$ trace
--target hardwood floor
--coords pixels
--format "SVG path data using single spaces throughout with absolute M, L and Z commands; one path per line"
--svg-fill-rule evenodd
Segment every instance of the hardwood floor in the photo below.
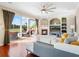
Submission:
M 0 46 L 0 57 L 9 57 L 9 50 L 11 49 L 10 45 L 5 45 L 7 46 Z M 31 53 L 27 54 L 26 53 L 26 57 L 39 57 Z M 14 57 L 14 56 L 13 55 L 13 57 Z
M 8 57 L 9 47 L 9 45 L 5 45 L 7 46 L 0 46 L 0 57 Z

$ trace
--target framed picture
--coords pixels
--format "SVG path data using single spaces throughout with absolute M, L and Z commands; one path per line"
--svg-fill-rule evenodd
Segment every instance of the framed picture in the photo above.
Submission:
M 47 29 L 42 29 L 42 35 L 47 35 L 48 33 Z

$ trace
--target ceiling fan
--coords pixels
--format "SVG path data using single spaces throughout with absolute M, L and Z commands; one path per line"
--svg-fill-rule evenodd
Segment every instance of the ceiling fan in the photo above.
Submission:
M 50 12 L 55 12 L 52 10 L 57 8 L 56 7 L 52 7 L 52 4 L 47 5 L 46 3 L 46 5 L 42 5 L 41 12 L 42 13 L 47 13 L 48 14 Z

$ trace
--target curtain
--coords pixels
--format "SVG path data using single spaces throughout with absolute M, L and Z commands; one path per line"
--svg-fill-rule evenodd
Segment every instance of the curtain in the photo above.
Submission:
M 76 15 L 75 18 L 75 22 L 74 20 L 75 24 L 75 33 L 77 31 L 77 27 L 76 20 Z
M 4 22 L 5 31 L 4 40 L 4 45 L 6 45 L 10 42 L 9 37 L 9 26 L 10 26 L 15 15 L 15 14 L 16 13 L 5 10 L 3 10 L 3 14 Z
M 37 34 L 39 34 L 39 28 L 38 30 L 39 21 L 40 20 L 36 19 L 37 30 Z

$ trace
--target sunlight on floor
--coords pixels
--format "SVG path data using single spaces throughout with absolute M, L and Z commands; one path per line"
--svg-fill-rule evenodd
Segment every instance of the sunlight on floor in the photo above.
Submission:
M 33 40 L 33 38 L 29 38 L 21 40 L 11 41 L 10 45 L 9 54 L 10 57 L 25 57 L 27 54 L 27 50 L 26 49 L 28 44 L 30 44 L 36 41 L 37 40 Z

